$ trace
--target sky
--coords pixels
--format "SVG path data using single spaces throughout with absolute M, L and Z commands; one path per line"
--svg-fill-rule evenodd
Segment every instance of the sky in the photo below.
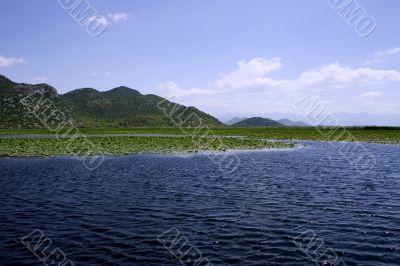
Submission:
M 296 104 L 311 96 L 322 104 L 326 112 L 351 116 L 354 123 L 389 124 L 400 123 L 400 36 L 398 28 L 400 24 L 400 1 L 394 0 L 379 1 L 371 0 L 278 0 L 145 0 L 139 1 L 107 0 L 43 0 L 39 1 L 1 0 L 0 5 L 0 73 L 17 82 L 36 83 L 48 83 L 63 93 L 79 88 L 90 87 L 103 91 L 123 85 L 139 90 L 143 94 L 155 94 L 172 99 L 177 102 L 190 105 L 223 119 L 235 116 L 265 116 L 275 114 L 290 114 L 305 115 Z M 79 17 L 79 8 L 90 9 L 83 17 Z

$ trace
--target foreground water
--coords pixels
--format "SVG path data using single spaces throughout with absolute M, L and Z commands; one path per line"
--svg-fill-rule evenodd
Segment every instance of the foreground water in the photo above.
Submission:
M 64 253 L 69 263 L 80 265 L 180 265 L 178 245 L 172 243 L 176 234 L 187 242 L 182 249 L 203 259 L 188 259 L 191 255 L 182 256 L 183 265 L 205 265 L 208 259 L 213 265 L 313 265 L 327 261 L 341 265 L 400 265 L 400 146 L 364 144 L 367 153 L 376 158 L 376 164 L 371 163 L 371 172 L 359 172 L 350 158 L 339 151 L 340 143 L 308 142 L 303 148 L 289 151 L 264 151 L 239 153 L 240 165 L 234 173 L 225 176 L 207 155 L 177 156 L 137 155 L 122 157 L 108 157 L 100 167 L 93 171 L 86 170 L 81 161 L 71 158 L 5 158 L 0 160 L 0 265 L 43 265 L 43 261 L 49 265 L 58 265 L 54 261 L 33 254 L 43 250 L 43 246 L 35 251 L 32 244 L 31 250 L 19 240 L 37 229 L 52 241 L 47 253 L 57 248 Z

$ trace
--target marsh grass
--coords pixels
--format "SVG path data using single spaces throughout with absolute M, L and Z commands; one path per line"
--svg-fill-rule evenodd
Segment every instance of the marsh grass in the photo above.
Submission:
M 264 141 L 265 139 L 276 140 L 300 140 L 323 141 L 359 141 L 372 143 L 395 144 L 400 144 L 400 128 L 383 129 L 341 128 L 337 129 L 297 128 L 233 128 L 226 127 L 211 129 L 214 137 L 201 137 L 206 131 L 197 132 L 193 137 L 187 134 L 195 133 L 195 129 L 163 128 L 133 128 L 129 129 L 111 128 L 81 128 L 79 133 L 86 134 L 158 134 L 181 135 L 183 137 L 150 136 L 146 137 L 133 136 L 92 137 L 86 138 L 78 138 L 73 141 L 69 139 L 0 139 L 0 157 L 11 156 L 39 156 L 83 154 L 89 153 L 96 154 L 113 154 L 117 155 L 137 153 L 181 153 L 205 151 L 223 151 L 227 149 L 241 149 L 284 148 L 292 147 L 291 144 Z M 22 129 L 20 130 L 0 130 L 0 135 L 21 134 L 49 134 L 53 133 L 42 129 Z M 222 137 L 224 136 L 243 136 L 245 139 Z M 89 141 L 91 145 L 83 145 Z
M 339 128 L 335 129 L 329 128 L 316 128 L 282 127 L 256 128 L 240 128 L 223 127 L 211 129 L 214 135 L 225 136 L 245 136 L 249 138 L 283 140 L 304 140 L 327 141 L 359 141 L 375 143 L 400 144 L 400 128 L 375 128 L 370 129 L 358 128 Z M 80 128 L 79 132 L 83 134 L 164 134 L 183 135 L 193 133 L 200 136 L 207 131 L 205 130 L 199 132 L 192 129 L 166 128 Z M 44 129 L 11 129 L 9 130 L 0 130 L 0 135 L 23 134 L 49 134 L 53 133 Z
M 86 139 L 84 138 L 77 138 L 72 141 L 69 139 L 0 139 L 0 155 L 5 156 L 41 156 L 64 155 L 104 154 L 115 155 L 122 155 L 140 153 L 191 153 L 203 151 L 216 151 L 221 152 L 229 150 L 266 149 L 264 148 L 290 148 L 294 146 L 293 144 L 275 142 L 271 142 L 263 140 L 249 139 L 226 138 L 218 137 L 214 138 L 196 137 L 186 137 L 99 137 Z M 91 146 L 85 145 L 89 139 Z

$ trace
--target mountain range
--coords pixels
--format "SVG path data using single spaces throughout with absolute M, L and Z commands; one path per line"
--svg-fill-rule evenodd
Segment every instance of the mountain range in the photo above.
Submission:
M 343 126 L 347 127 L 356 126 L 360 127 L 367 126 L 378 126 L 382 127 L 389 126 L 400 127 L 400 109 L 399 112 L 393 113 L 368 113 L 364 112 L 356 113 L 334 112 L 328 114 L 334 117 L 337 126 Z M 227 124 L 232 124 L 231 120 L 235 123 L 239 121 L 247 118 L 256 116 L 263 117 L 267 117 L 276 121 L 280 121 L 282 119 L 289 119 L 292 121 L 296 121 L 304 123 L 310 126 L 315 126 L 315 124 L 312 124 L 313 120 L 308 118 L 306 114 L 297 113 L 281 112 L 271 112 L 259 114 L 255 115 L 251 113 L 236 113 L 232 112 L 230 113 L 218 114 L 217 118 Z M 326 123 L 328 124 L 321 123 L 320 126 L 330 126 L 332 123 Z
M 236 126 L 247 126 L 247 124 L 257 126 L 278 126 L 299 127 L 306 127 L 311 126 L 301 121 L 293 121 L 289 119 L 283 119 L 275 120 L 267 118 L 257 117 L 248 118 L 240 117 L 234 117 L 226 122 L 227 125 Z M 279 124 L 277 124 L 273 122 L 277 122 Z M 242 123 L 240 122 L 245 121 Z
M 47 84 L 35 84 L 17 83 L 0 74 L 0 128 L 38 128 L 47 127 L 24 105 L 22 100 L 30 95 L 40 96 L 42 102 L 51 103 L 52 106 L 41 115 L 46 117 L 46 123 L 50 125 L 60 124 L 62 120 L 70 120 L 79 127 L 176 127 L 177 123 L 184 127 L 199 126 L 199 119 L 203 125 L 211 127 L 221 127 L 225 125 L 212 116 L 193 107 L 188 107 L 175 103 L 156 95 L 151 94 L 143 95 L 139 91 L 123 86 L 106 91 L 99 91 L 93 88 L 83 88 L 74 90 L 64 94 L 59 94 L 55 88 Z M 281 126 L 309 126 L 302 122 L 294 122 L 288 119 L 275 120 L 259 117 L 246 118 L 236 117 L 225 123 L 234 127 L 258 127 Z M 57 110 L 63 117 L 50 115 L 52 110 Z
M 48 84 L 38 84 L 34 85 L 14 82 L 4 76 L 0 75 L 0 128 L 38 128 L 45 127 L 30 110 L 21 100 L 31 95 L 40 96 L 42 102 L 51 103 L 52 109 L 57 111 L 63 116 L 62 120 L 71 119 L 78 127 L 144 127 L 148 126 L 159 127 L 175 127 L 178 123 L 183 127 L 197 126 L 201 123 L 206 126 L 215 127 L 225 126 L 220 121 L 212 116 L 193 107 L 187 107 L 152 94 L 144 95 L 136 90 L 123 86 L 102 92 L 92 88 L 77 89 L 65 94 L 58 94 L 57 90 Z M 56 116 L 49 115 L 52 110 L 43 110 L 48 119 L 47 124 L 55 124 L 60 122 L 60 115 Z
M 279 122 L 279 123 L 285 125 L 283 126 L 296 127 L 309 127 L 310 125 L 305 123 L 301 121 L 293 121 L 289 119 L 285 118 L 287 119 L 280 119 L 276 121 Z
M 280 127 L 284 126 L 284 125 L 278 122 L 267 118 L 257 117 L 251 117 L 253 118 L 248 118 L 240 121 L 231 125 L 233 127 Z

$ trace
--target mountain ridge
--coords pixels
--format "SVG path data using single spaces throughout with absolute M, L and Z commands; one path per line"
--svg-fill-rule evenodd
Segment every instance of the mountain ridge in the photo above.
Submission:
M 240 121 L 231 125 L 231 127 L 280 127 L 285 126 L 280 123 L 274 120 L 266 118 L 260 117 L 252 117 Z
M 244 117 L 234 117 L 226 122 L 226 123 L 228 126 L 232 126 L 242 121 L 252 118 L 259 118 L 266 119 L 277 122 L 282 126 L 295 127 L 308 127 L 311 126 L 301 121 L 293 121 L 287 118 L 279 119 L 277 120 L 269 118 L 259 117 L 252 117 L 248 118 Z M 262 120 L 259 120 L 260 126 L 262 126 Z
M 278 122 L 286 126 L 293 127 L 307 127 L 311 126 L 301 121 L 293 121 L 287 118 L 282 119 L 276 120 Z
M 21 102 L 22 99 L 32 93 L 43 93 L 43 98 L 50 101 L 54 104 L 54 108 L 64 113 L 67 118 L 73 120 L 76 125 L 80 127 L 145 127 L 149 126 L 156 127 L 176 127 L 178 121 L 182 127 L 195 127 L 202 123 L 203 126 L 218 127 L 225 126 L 219 120 L 208 114 L 194 107 L 181 105 L 177 103 L 171 102 L 164 98 L 153 94 L 141 94 L 138 90 L 132 89 L 126 86 L 119 86 L 107 91 L 99 91 L 93 88 L 79 88 L 63 94 L 59 94 L 55 88 L 47 84 L 29 84 L 13 82 L 4 75 L 0 75 L 0 128 L 39 128 L 43 127 L 29 112 L 26 107 Z M 171 117 L 166 116 L 163 111 L 158 105 L 162 101 L 169 112 L 174 108 L 181 111 L 176 113 L 168 112 L 172 114 Z M 57 123 L 57 121 L 47 121 L 50 123 Z

